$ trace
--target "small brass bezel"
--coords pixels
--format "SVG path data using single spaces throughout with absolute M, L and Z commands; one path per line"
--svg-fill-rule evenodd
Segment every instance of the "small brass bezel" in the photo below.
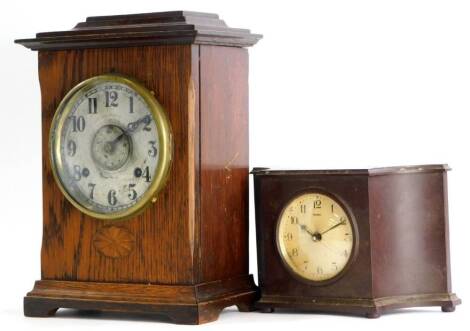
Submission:
M 294 278 L 309 285 L 318 286 L 328 285 L 337 281 L 345 275 L 357 257 L 358 251 L 359 235 L 357 226 L 357 222 L 353 214 L 345 202 L 338 196 L 322 189 L 315 187 L 308 187 L 310 188 L 303 189 L 290 196 L 282 206 L 277 218 L 275 230 L 275 240 L 278 253 L 283 265 Z M 287 253 L 279 238 L 280 234 L 280 228 L 283 214 L 288 206 L 295 200 L 304 195 L 308 195 L 309 194 L 315 194 L 327 196 L 336 202 L 344 211 L 350 223 L 353 232 L 352 236 L 353 244 L 350 255 L 346 264 L 338 273 L 331 277 L 323 280 L 316 280 L 306 277 L 298 272 L 291 264 L 286 257 Z
M 118 221 L 128 219 L 135 216 L 141 212 L 151 203 L 156 201 L 158 193 L 162 190 L 165 185 L 169 175 L 173 149 L 173 143 L 170 123 L 168 118 L 164 109 L 148 89 L 134 79 L 120 74 L 105 74 L 86 79 L 71 89 L 61 101 L 53 117 L 49 134 L 49 150 L 51 166 L 54 178 L 60 190 L 70 203 L 83 213 L 97 219 Z M 98 85 L 107 82 L 118 83 L 126 85 L 140 95 L 147 104 L 155 122 L 157 128 L 160 145 L 160 151 L 158 163 L 150 186 L 139 201 L 127 209 L 111 213 L 99 213 L 91 210 L 83 206 L 70 195 L 60 179 L 58 170 L 63 168 L 62 160 L 60 156 L 61 138 L 61 132 L 68 115 L 72 109 L 75 102 L 82 92 L 84 93 Z

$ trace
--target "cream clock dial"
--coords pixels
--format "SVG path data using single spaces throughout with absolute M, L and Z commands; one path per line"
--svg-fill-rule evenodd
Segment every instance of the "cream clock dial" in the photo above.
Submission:
M 164 184 L 169 167 L 171 157 L 171 137 L 169 124 L 163 109 L 151 93 L 138 83 L 131 79 L 116 75 L 106 75 L 92 78 L 78 85 L 64 98 L 55 115 L 51 129 L 50 142 L 52 167 L 58 184 L 65 195 L 77 208 L 93 217 L 105 219 L 121 219 L 133 215 L 139 211 L 150 201 L 156 199 L 156 195 Z
M 279 218 L 277 232 L 277 242 L 280 253 L 287 267 L 298 276 L 309 281 L 320 282 L 329 280 L 339 275 L 347 265 L 352 255 L 355 241 L 355 234 L 351 219 L 339 202 L 328 195 L 316 192 L 301 194 L 289 202 L 284 208 Z

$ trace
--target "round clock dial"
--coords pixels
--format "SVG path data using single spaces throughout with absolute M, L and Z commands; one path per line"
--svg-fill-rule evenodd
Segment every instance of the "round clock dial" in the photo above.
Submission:
M 336 277 L 344 270 L 351 258 L 355 241 L 355 235 L 351 219 L 340 203 L 328 195 L 315 192 L 301 194 L 289 202 L 284 208 L 279 218 L 277 232 L 277 240 L 280 253 L 287 267 L 297 275 L 304 279 L 315 282 L 323 282 Z
M 53 120 L 50 137 L 51 159 L 54 175 L 64 195 L 81 211 L 96 218 L 109 219 L 121 219 L 133 215 L 139 211 L 150 201 L 155 200 L 157 194 L 164 184 L 169 169 L 171 150 L 171 137 L 169 124 L 163 109 L 148 90 L 133 80 L 122 76 L 114 75 L 96 76 L 83 82 L 70 91 L 61 103 Z

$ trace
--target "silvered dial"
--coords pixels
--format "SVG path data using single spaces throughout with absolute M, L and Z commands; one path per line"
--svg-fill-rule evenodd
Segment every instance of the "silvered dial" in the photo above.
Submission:
M 321 193 L 312 192 L 297 196 L 286 205 L 280 216 L 278 223 L 278 247 L 286 265 L 297 275 L 308 280 L 320 282 L 328 280 L 338 275 L 346 266 L 352 256 L 354 240 L 353 226 L 350 218 L 342 206 L 336 200 L 329 196 Z
M 160 175 L 162 166 L 161 147 L 162 127 L 157 121 L 153 104 L 149 102 L 151 95 L 142 95 L 142 87 L 119 77 L 110 76 L 109 79 L 99 79 L 75 91 L 58 111 L 54 120 L 51 137 L 52 159 L 59 183 L 72 202 L 94 216 L 105 215 L 123 215 L 144 198 L 150 198 L 145 194 L 151 189 L 155 188 L 154 177 Z

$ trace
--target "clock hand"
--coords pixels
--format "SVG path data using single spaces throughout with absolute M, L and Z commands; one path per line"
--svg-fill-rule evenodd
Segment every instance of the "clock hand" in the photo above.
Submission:
M 328 232 L 332 230 L 341 225 L 347 224 L 346 223 L 346 219 L 342 219 L 341 221 L 336 224 L 332 226 L 326 230 L 320 233 L 320 235 L 323 235 Z
M 104 148 L 105 152 L 109 153 L 113 153 L 114 150 L 116 145 L 123 137 L 127 135 L 126 131 L 123 131 L 122 133 L 112 140 L 108 142 L 105 143 Z
M 133 122 L 131 122 L 127 125 L 127 129 L 122 132 L 122 133 L 112 140 L 107 143 L 108 145 L 110 150 L 114 150 L 114 145 L 115 147 L 116 143 L 120 141 L 124 136 L 129 135 L 136 131 L 139 126 L 143 123 L 148 124 L 150 123 L 151 119 L 149 115 L 147 115 Z
M 308 229 L 306 225 L 302 224 L 300 226 L 302 230 L 306 231 L 311 237 L 311 239 L 315 242 L 321 241 L 321 234 L 317 232 L 313 232 L 309 229 Z
M 305 224 L 301 224 L 300 227 L 302 230 L 306 231 L 309 235 L 313 237 L 316 234 L 314 233 L 310 230 L 309 230 Z
M 132 133 L 135 131 L 136 131 L 140 124 L 145 123 L 145 124 L 149 124 L 151 120 L 150 116 L 148 115 L 147 115 L 143 117 L 137 120 L 138 121 L 130 122 L 127 126 L 127 130 L 124 132 L 128 133 Z

